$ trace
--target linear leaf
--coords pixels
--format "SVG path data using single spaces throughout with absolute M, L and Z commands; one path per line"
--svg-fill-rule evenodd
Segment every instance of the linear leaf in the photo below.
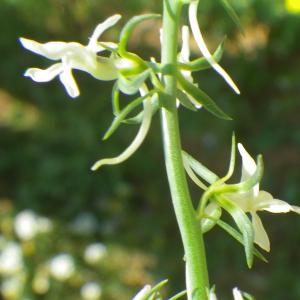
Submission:
M 224 196 L 218 195 L 216 199 L 220 206 L 224 208 L 231 216 L 234 220 L 236 224 L 241 232 L 243 236 L 243 243 L 245 250 L 247 264 L 249 268 L 251 268 L 253 264 L 253 252 L 254 234 L 253 227 L 251 222 L 245 213 L 244 213 L 242 209 L 240 208 L 235 204 Z
M 217 104 L 203 91 L 187 80 L 184 77 L 180 72 L 177 72 L 177 78 L 180 84 L 185 91 L 191 96 L 190 100 L 194 102 L 192 103 L 196 106 L 202 105 L 205 109 L 217 117 L 223 119 L 227 120 L 231 120 L 231 118 L 217 106 Z
M 244 29 L 241 23 L 239 18 L 234 9 L 231 5 L 227 0 L 219 0 L 225 10 L 229 16 L 236 25 L 240 30 L 243 34 L 244 33 Z
M 177 89 L 176 93 L 176 97 L 182 105 L 188 109 L 193 111 L 197 111 L 197 109 L 193 103 L 191 101 L 187 95 L 179 89 Z

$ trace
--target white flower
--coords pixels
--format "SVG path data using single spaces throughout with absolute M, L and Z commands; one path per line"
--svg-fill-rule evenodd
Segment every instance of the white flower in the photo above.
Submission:
M 99 263 L 107 253 L 107 249 L 105 245 L 101 243 L 94 243 L 87 246 L 84 252 L 84 258 L 86 262 L 92 265 L 95 264 Z
M 96 300 L 100 299 L 102 292 L 101 286 L 98 283 L 94 282 L 90 282 L 81 287 L 80 291 L 81 295 L 84 300 Z
M 52 276 L 56 279 L 60 281 L 65 281 L 72 277 L 75 271 L 75 266 L 73 257 L 71 255 L 62 253 L 56 256 L 50 261 L 50 272 Z
M 1 294 L 5 299 L 9 299 L 14 300 L 20 299 L 21 294 L 24 287 L 24 281 L 22 277 L 23 276 L 17 275 L 19 276 L 14 276 L 8 277 L 4 279 L 3 280 L 1 284 Z
M 151 291 L 152 287 L 149 285 L 145 285 L 132 300 L 144 300 L 148 299 L 145 297 L 149 296 L 149 294 Z
M 203 55 L 207 60 L 215 71 L 220 75 L 237 94 L 241 94 L 238 88 L 231 78 L 227 73 L 215 60 L 209 51 L 205 43 L 200 30 L 197 18 L 197 12 L 199 1 L 200 0 L 193 0 L 190 2 L 189 9 L 189 20 L 193 35 L 198 46 L 200 50 Z
M 15 242 L 9 242 L 1 249 L 0 262 L 0 273 L 7 275 L 14 274 L 21 271 L 21 270 L 23 266 L 23 258 L 22 251 L 20 245 Z
M 20 239 L 25 240 L 29 240 L 33 239 L 36 235 L 38 230 L 37 222 L 37 218 L 33 211 L 29 210 L 24 210 L 17 214 L 14 221 L 14 227 L 16 234 Z
M 245 192 L 231 193 L 227 195 L 231 201 L 235 202 L 238 206 L 242 208 L 244 212 L 251 214 L 253 227 L 254 231 L 254 242 L 266 251 L 270 251 L 270 242 L 261 220 L 256 211 L 264 210 L 273 213 L 286 213 L 292 211 L 300 214 L 300 207 L 292 206 L 282 200 L 274 199 L 272 195 L 268 192 L 259 190 L 259 185 L 258 183 L 249 191 Z M 242 144 L 238 144 L 238 149 L 240 154 L 242 158 L 242 174 L 241 181 L 245 181 L 255 173 L 257 167 L 254 160 L 245 149 Z
M 114 57 L 105 57 L 99 56 L 96 54 L 105 50 L 97 41 L 103 32 L 117 23 L 121 17 L 120 15 L 114 15 L 97 26 L 93 33 L 87 46 L 74 42 L 69 42 L 69 43 L 58 41 L 50 42 L 43 44 L 24 38 L 20 38 L 21 44 L 27 49 L 37 54 L 45 57 L 51 60 L 61 61 L 44 70 L 36 68 L 31 68 L 26 71 L 24 75 L 29 77 L 36 82 L 48 82 L 58 75 L 61 82 L 65 87 L 68 94 L 73 98 L 79 96 L 79 90 L 72 74 L 72 69 L 76 69 L 87 72 L 96 78 L 102 80 L 112 80 L 117 78 L 117 70 L 114 64 Z M 116 45 L 112 43 L 103 43 L 112 48 L 116 48 Z

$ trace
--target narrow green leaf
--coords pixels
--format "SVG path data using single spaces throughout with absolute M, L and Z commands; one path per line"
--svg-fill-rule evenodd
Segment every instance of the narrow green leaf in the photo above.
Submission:
M 126 124 L 131 124 L 136 125 L 134 124 L 139 124 L 141 123 L 143 119 L 144 111 L 141 111 L 135 116 L 128 119 L 123 120 L 122 122 Z M 159 97 L 157 91 L 156 93 L 152 95 L 151 99 L 152 111 L 152 116 L 156 113 L 159 108 Z M 151 92 L 155 92 L 153 89 Z
M 215 219 L 217 220 L 214 220 L 218 226 L 219 226 L 231 236 L 244 246 L 243 236 L 238 232 L 238 231 L 228 224 L 223 221 L 219 219 Z M 267 263 L 268 262 L 266 258 L 254 247 L 253 250 L 253 254 L 257 257 L 263 261 Z M 204 216 L 207 218 L 212 218 L 209 216 Z
M 249 293 L 243 292 L 242 291 L 243 297 L 247 300 L 255 300 L 255 298 L 251 295 Z
M 190 99 L 196 107 L 197 106 L 202 105 L 206 110 L 210 112 L 217 117 L 223 119 L 227 120 L 231 120 L 231 118 L 220 109 L 217 105 L 207 94 L 190 82 L 184 78 L 184 76 L 179 72 L 177 72 L 177 78 L 179 82 L 182 87 L 191 97 Z
M 179 89 L 177 89 L 176 93 L 176 97 L 182 105 L 188 109 L 193 111 L 197 111 L 197 109 L 191 102 L 188 96 L 183 92 Z
M 119 74 L 118 83 L 118 87 L 123 93 L 128 95 L 132 95 L 138 92 L 140 87 L 141 87 L 145 80 L 149 77 L 150 73 L 150 70 L 147 70 L 131 78 L 127 78 L 121 74 Z
M 201 163 L 194 158 L 186 152 L 183 149 L 182 152 L 184 159 L 186 159 L 192 169 L 195 173 L 206 181 L 211 184 L 215 183 L 219 178 L 216 174 L 211 171 Z
M 156 19 L 161 17 L 161 15 L 157 14 L 143 14 L 145 15 L 135 16 L 128 21 L 123 28 L 120 34 L 119 52 L 120 52 L 121 55 L 126 56 L 127 53 L 126 48 L 127 44 L 131 34 L 137 25 L 142 22 L 151 19 Z
M 181 292 L 180 292 L 172 297 L 168 299 L 171 300 L 176 300 L 184 296 L 185 294 L 186 296 L 187 291 L 185 290 Z
M 253 227 L 251 222 L 247 216 L 243 211 L 241 208 L 240 208 L 234 203 L 225 197 L 221 195 L 216 195 L 216 199 L 219 205 L 222 207 L 231 215 L 242 234 L 243 236 L 243 242 L 245 250 L 247 264 L 249 268 L 251 268 L 253 264 L 253 252 L 254 234 Z
M 137 98 L 129 103 L 114 119 L 110 126 L 104 135 L 103 140 L 105 140 L 109 138 L 115 131 L 120 125 L 121 123 L 126 117 L 129 113 L 144 101 L 149 95 L 150 94 L 145 95 L 145 96 Z
M 211 67 L 211 65 L 204 56 L 200 58 L 196 59 L 187 63 L 180 63 L 178 64 L 180 69 L 190 71 L 198 71 L 208 69 L 212 68 Z M 221 42 L 212 56 L 213 56 L 213 58 L 216 62 L 220 62 L 221 59 L 223 55 L 224 50 L 224 46 L 226 38 L 224 38 L 222 42 Z
M 239 18 L 234 9 L 231 5 L 227 0 L 219 0 L 225 10 L 229 16 L 236 25 L 240 30 L 243 34 L 244 33 L 244 29 L 241 23 Z

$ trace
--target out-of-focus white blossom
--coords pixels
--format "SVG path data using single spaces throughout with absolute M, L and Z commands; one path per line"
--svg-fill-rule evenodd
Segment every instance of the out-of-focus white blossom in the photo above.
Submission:
M 100 299 L 102 292 L 101 286 L 98 283 L 94 282 L 89 282 L 87 283 L 81 287 L 80 291 L 81 297 L 85 300 L 96 300 Z
M 78 215 L 73 221 L 70 225 L 70 230 L 75 233 L 77 234 L 84 235 L 89 235 L 95 233 L 98 229 L 99 224 L 96 218 L 93 214 L 87 212 L 83 212 Z
M 48 233 L 52 230 L 53 226 L 53 224 L 51 220 L 49 218 L 38 216 L 37 218 L 37 222 L 38 232 L 41 233 Z
M 16 215 L 14 222 L 14 227 L 16 234 L 20 239 L 25 240 L 30 240 L 34 238 L 37 233 L 38 229 L 37 224 L 37 217 L 33 211 L 29 210 L 25 210 L 20 212 Z
M 23 289 L 24 283 L 22 276 L 18 275 L 20 276 L 14 276 L 8 277 L 4 279 L 3 280 L 1 284 L 1 293 L 5 300 L 6 299 L 13 300 L 17 300 L 20 299 L 20 295 Z
M 101 243 L 94 243 L 87 246 L 84 252 L 84 260 L 88 263 L 92 265 L 98 263 L 103 259 L 107 252 L 107 249 L 105 245 Z
M 23 258 L 22 251 L 20 245 L 15 242 L 9 242 L 6 243 L 2 249 L 0 256 L 0 273 L 7 275 L 13 274 L 19 272 L 23 267 Z
M 50 282 L 48 277 L 47 274 L 43 274 L 38 272 L 37 273 L 34 278 L 32 282 L 32 288 L 35 293 L 42 295 L 47 293 L 50 287 Z
M 56 279 L 60 281 L 65 281 L 72 277 L 75 271 L 75 265 L 74 260 L 72 256 L 68 254 L 63 253 L 54 257 L 50 262 L 49 269 L 50 267 L 50 274 Z

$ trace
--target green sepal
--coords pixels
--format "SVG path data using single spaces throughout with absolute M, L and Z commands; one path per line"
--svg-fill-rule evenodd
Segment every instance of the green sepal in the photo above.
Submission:
M 122 122 L 126 124 L 131 124 L 136 125 L 134 124 L 139 124 L 141 123 L 143 119 L 144 111 L 141 111 L 135 116 L 128 119 L 123 120 Z M 152 116 L 156 113 L 160 106 L 159 103 L 159 97 L 157 91 L 156 93 L 152 95 L 151 99 L 152 109 Z M 152 92 L 154 92 L 153 90 Z
M 129 79 L 130 78 L 127 78 L 120 73 L 119 75 L 118 82 L 118 87 L 122 93 L 129 95 L 132 95 L 138 92 L 140 90 L 139 89 L 145 81 L 149 76 L 150 74 L 150 70 L 147 70 L 143 72 Z
M 168 299 L 169 300 L 176 300 L 186 295 L 187 293 L 187 291 L 185 290 L 181 292 L 180 292 Z
M 179 89 L 177 89 L 176 93 L 176 97 L 182 105 L 188 109 L 193 111 L 197 111 L 197 109 L 191 102 L 188 96 L 183 92 Z
M 148 94 L 142 97 L 139 97 L 132 101 L 116 116 L 108 129 L 105 133 L 103 139 L 104 140 L 108 139 L 115 131 L 130 112 L 143 102 L 148 96 L 149 98 L 149 92 Z
M 211 68 L 211 65 L 205 57 L 202 57 L 191 61 L 187 63 L 178 63 L 178 65 L 181 70 L 194 71 L 199 71 L 209 69 Z M 213 54 L 213 58 L 216 62 L 220 62 L 221 59 L 223 55 L 224 50 L 224 46 L 226 38 L 226 36 L 221 43 L 219 45 L 216 50 Z
M 237 14 L 232 6 L 228 1 L 229 0 L 219 0 L 225 10 L 229 16 L 239 29 L 244 35 L 244 29 Z
M 234 203 L 225 197 L 221 195 L 216 195 L 216 199 L 217 203 L 229 213 L 234 220 L 236 224 L 241 232 L 243 237 L 243 243 L 245 251 L 246 259 L 248 267 L 251 268 L 253 264 L 254 233 L 252 223 L 242 209 L 240 208 Z
M 186 152 L 183 150 L 182 149 L 182 153 L 185 159 L 188 161 L 189 165 L 194 172 L 208 183 L 212 184 L 219 180 L 219 178 L 216 174 L 211 171 L 201 163 L 194 158 Z
M 223 221 L 219 219 L 215 219 L 216 224 L 219 226 L 231 236 L 244 246 L 243 237 L 238 231 L 228 224 Z M 264 255 L 259 252 L 254 246 L 253 249 L 253 254 L 257 257 L 263 261 L 267 263 L 268 262 Z M 207 218 L 212 218 L 209 216 L 204 216 Z
M 208 232 L 209 231 L 217 224 L 217 220 L 219 220 L 222 214 L 222 208 L 217 205 L 213 213 L 205 216 L 201 218 L 201 231 L 203 234 Z
M 135 16 L 128 21 L 123 28 L 120 34 L 119 52 L 122 56 L 127 57 L 129 53 L 126 50 L 126 47 L 129 39 L 133 31 L 138 24 L 144 21 L 151 19 L 156 19 L 161 17 L 161 15 L 157 14 L 143 14 L 145 15 Z M 130 54 L 134 54 L 132 53 L 130 53 Z
M 230 179 L 234 171 L 235 166 L 236 152 L 236 140 L 234 132 L 233 131 L 232 137 L 231 152 L 230 157 L 230 161 L 228 171 L 226 175 L 220 179 L 218 183 L 223 183 Z
M 243 292 L 242 293 L 243 297 L 247 300 L 255 300 L 255 298 L 251 295 L 249 293 Z
M 257 160 L 257 167 L 255 173 L 250 177 L 246 180 L 237 184 L 229 184 L 217 187 L 216 186 L 215 192 L 220 193 L 225 193 L 242 192 L 246 192 L 248 191 L 261 181 L 263 174 L 264 167 L 263 164 L 263 160 L 262 155 L 258 155 Z
M 213 100 L 203 91 L 187 80 L 184 77 L 180 72 L 177 72 L 177 78 L 181 86 L 185 91 L 185 92 L 191 96 L 191 98 L 190 99 L 195 106 L 199 106 L 201 105 L 208 111 L 220 119 L 231 120 L 231 118 L 221 110 Z

